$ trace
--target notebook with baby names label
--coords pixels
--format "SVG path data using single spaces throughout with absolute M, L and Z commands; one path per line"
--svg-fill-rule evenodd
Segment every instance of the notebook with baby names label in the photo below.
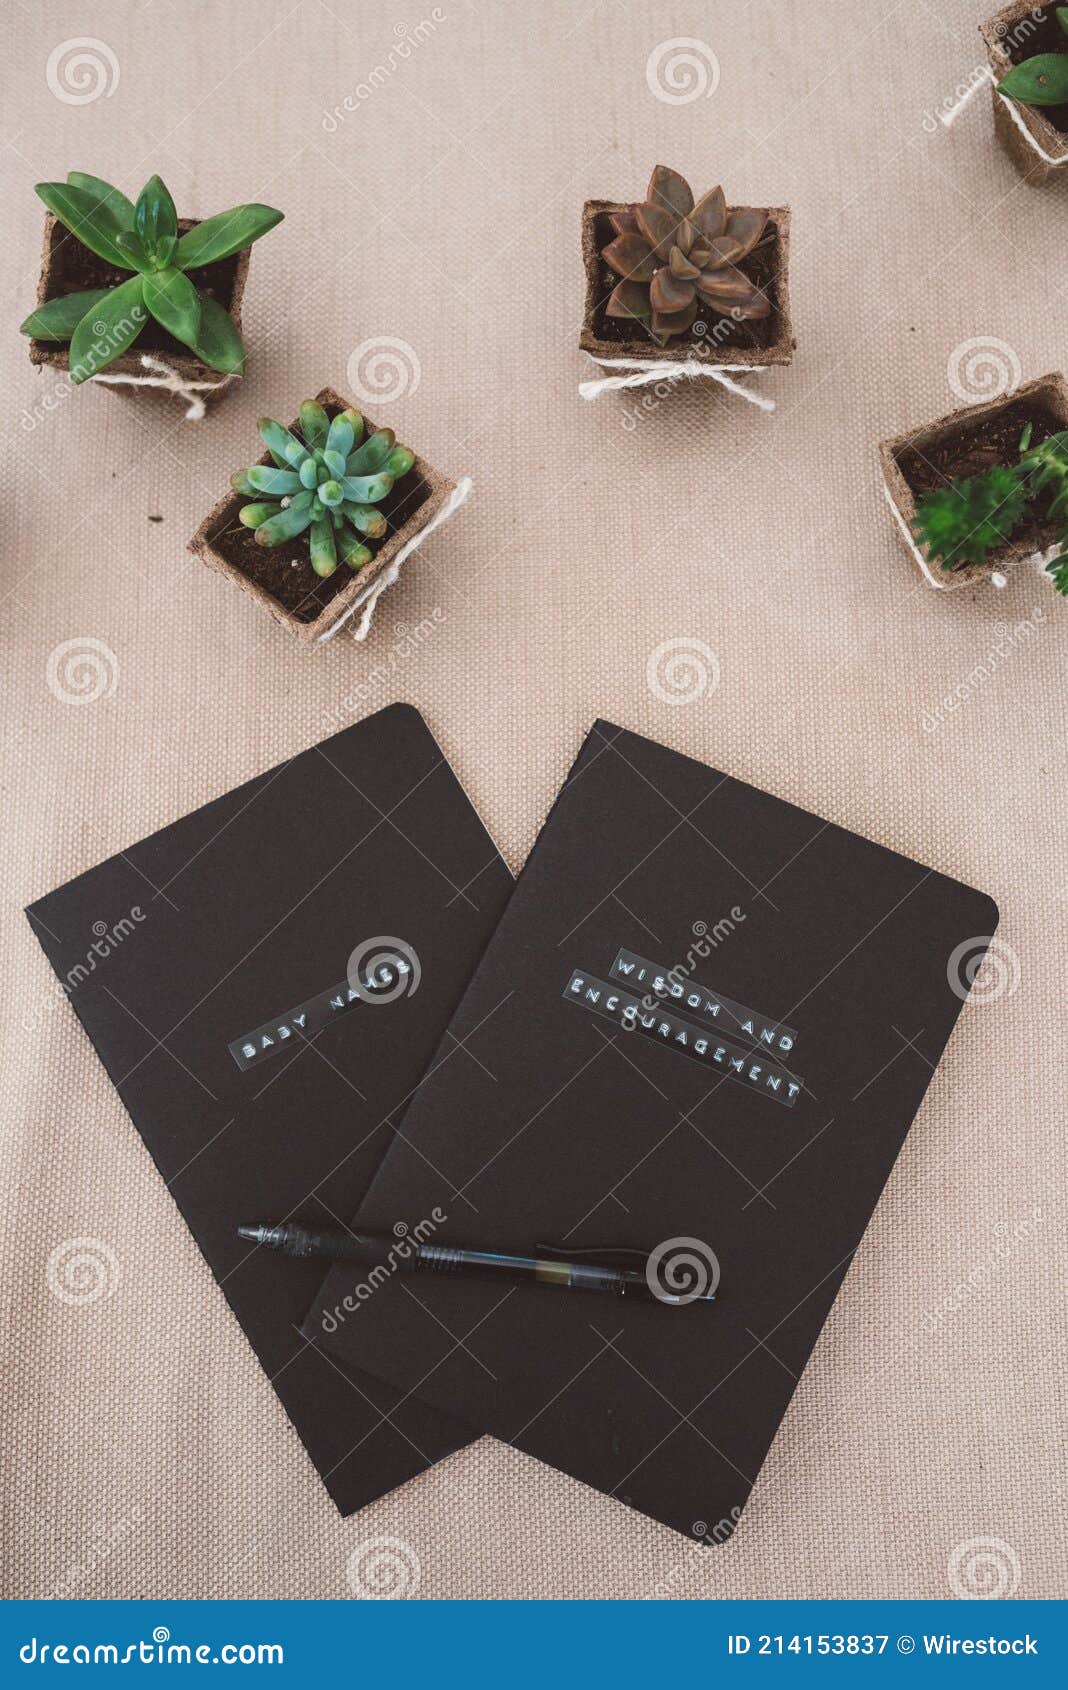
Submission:
M 360 1318 L 330 1332 L 330 1314 L 351 1290 L 352 1271 L 335 1267 L 304 1327 L 332 1352 L 687 1534 L 720 1542 L 736 1523 L 946 1044 L 998 918 L 992 899 L 945 875 L 647 739 L 599 720 L 587 739 L 448 1029 L 470 1059 L 438 1066 L 422 1084 L 357 1214 L 361 1226 L 388 1229 L 398 1217 L 444 1213 L 435 1241 L 567 1259 L 595 1249 L 642 1262 L 651 1296 L 642 1301 L 499 1278 L 395 1276 L 361 1307 Z M 967 1090 L 968 1072 L 955 1063 L 953 1084 Z
M 335 1226 L 355 1208 L 390 1142 L 397 1119 L 417 1087 L 512 888 L 512 878 L 425 722 L 413 707 L 396 703 L 310 748 L 99 864 L 31 905 L 27 913 L 40 943 L 266 1375 L 340 1511 L 351 1513 L 475 1436 L 460 1422 L 337 1362 L 301 1338 L 299 1327 L 322 1279 L 322 1262 L 288 1258 L 240 1239 L 238 1225 L 296 1218 L 318 1228 Z M 170 1335 L 146 1321 L 135 1366 L 146 1367 Z M 212 1398 L 210 1377 L 190 1379 L 190 1422 Z M 121 1257 L 127 1245 L 121 1227 L 104 1241 Z

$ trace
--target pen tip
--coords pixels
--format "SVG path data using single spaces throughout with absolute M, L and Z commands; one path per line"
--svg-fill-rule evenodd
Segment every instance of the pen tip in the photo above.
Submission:
M 257 1243 L 262 1241 L 264 1231 L 263 1227 L 251 1225 L 240 1225 L 237 1229 L 237 1234 L 241 1237 Z

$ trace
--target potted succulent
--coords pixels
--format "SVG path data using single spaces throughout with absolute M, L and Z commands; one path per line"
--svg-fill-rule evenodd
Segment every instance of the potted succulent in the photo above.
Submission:
M 454 484 L 397 441 L 392 430 L 375 427 L 330 388 L 303 404 L 289 428 L 264 418 L 258 426 L 267 450 L 256 464 L 231 476 L 232 491 L 221 499 L 190 542 L 190 550 L 245 591 L 304 642 L 317 641 L 336 629 L 403 558 L 460 501 Z
M 587 297 L 579 346 L 599 363 L 677 361 L 703 359 L 727 369 L 790 363 L 794 347 L 787 290 L 789 234 L 789 208 L 728 207 L 722 188 L 714 188 L 696 200 L 685 178 L 665 166 L 654 168 L 643 203 L 635 204 L 598 200 L 587 201 L 583 210 L 582 245 Z
M 65 183 L 38 183 L 36 191 L 48 209 L 37 306 L 20 328 L 30 339 L 30 361 L 69 370 L 72 384 L 103 376 L 105 380 L 207 393 L 245 370 L 245 351 L 240 332 L 242 298 L 252 243 L 282 220 L 282 213 L 266 205 L 244 204 L 203 221 L 179 220 L 172 197 L 158 175 L 149 178 L 135 204 L 105 180 L 73 171 Z
M 981 579 L 1005 585 L 1004 568 L 1027 561 L 1045 568 L 1058 592 L 1068 592 L 1068 385 L 1061 374 L 1051 374 L 998 398 L 962 408 L 932 424 L 882 442 L 879 447 L 886 493 L 906 546 L 929 586 L 953 589 Z
M 979 28 L 987 48 L 990 70 L 995 81 L 993 100 L 996 135 L 1020 172 L 1031 184 L 1044 184 L 1059 173 L 1068 180 L 1068 7 L 1035 7 L 1026 0 L 1016 0 Z

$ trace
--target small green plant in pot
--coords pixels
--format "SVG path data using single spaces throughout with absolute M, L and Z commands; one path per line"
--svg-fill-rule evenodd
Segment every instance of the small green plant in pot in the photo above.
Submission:
M 364 439 L 365 425 L 360 414 L 349 408 L 330 420 L 320 402 L 308 401 L 300 406 L 300 435 L 267 418 L 260 421 L 259 432 L 273 460 L 273 466 L 254 465 L 230 478 L 234 490 L 253 499 L 240 510 L 240 522 L 254 531 L 258 545 L 273 547 L 307 532 L 311 567 L 320 578 L 330 578 L 341 563 L 356 571 L 371 559 L 372 554 L 363 537 L 379 539 L 386 533 L 387 521 L 378 506 L 402 476 L 412 470 L 415 455 L 406 447 L 397 445 L 392 429 L 379 429 Z
M 447 515 L 457 489 L 452 481 L 406 447 L 397 444 L 393 429 L 377 426 L 331 388 L 323 388 L 286 427 L 269 418 L 258 425 L 266 449 L 258 462 L 230 477 L 230 488 L 195 533 L 189 548 L 305 643 L 323 641 L 380 592 L 429 530 Z
M 1034 6 L 1033 0 L 1013 0 L 980 27 L 995 88 L 992 93 L 996 137 L 1022 176 L 1032 185 L 1043 185 L 1059 178 L 1068 182 L 1068 6 Z
M 990 553 L 1006 547 L 1028 517 L 1057 525 L 1054 545 L 1061 553 L 1043 565 L 1058 593 L 1068 596 L 1068 430 L 1057 432 L 1032 445 L 1033 425 L 1029 422 L 1021 435 L 1019 461 L 1015 466 L 995 465 L 980 474 L 953 481 L 948 488 L 933 488 L 918 503 L 913 524 L 914 532 L 929 561 L 948 571 L 967 566 L 986 567 Z
M 245 372 L 245 349 L 240 330 L 240 304 L 251 244 L 281 221 L 283 213 L 263 204 L 244 204 L 201 222 L 179 221 L 172 197 L 158 174 L 151 177 L 134 203 L 109 183 L 81 172 L 70 172 L 66 183 L 38 183 L 36 190 L 51 214 L 46 227 L 45 255 L 37 307 L 20 326 L 31 341 L 31 358 L 38 363 L 67 364 L 72 382 L 81 383 L 105 371 L 132 377 L 148 367 L 142 351 L 189 381 L 203 376 L 202 387 Z

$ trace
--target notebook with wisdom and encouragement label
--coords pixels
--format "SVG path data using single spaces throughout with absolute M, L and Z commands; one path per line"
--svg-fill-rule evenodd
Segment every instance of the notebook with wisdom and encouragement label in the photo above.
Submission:
M 299 1327 L 322 1279 L 322 1263 L 281 1257 L 238 1238 L 238 1225 L 298 1217 L 314 1226 L 334 1226 L 357 1206 L 426 1067 L 513 887 L 510 874 L 420 714 L 407 705 L 391 705 L 227 794 L 36 901 L 26 914 L 172 1196 L 337 1506 L 347 1513 L 384 1493 L 476 1435 L 458 1421 L 338 1362 L 302 1339 Z M 142 1366 L 166 1335 L 145 1330 Z
M 651 741 L 599 720 L 586 741 L 447 1031 L 447 1040 L 356 1214 L 360 1227 L 383 1230 L 435 1214 L 434 1241 L 512 1253 L 640 1250 L 653 1286 L 676 1298 L 714 1289 L 714 1301 L 640 1301 L 508 1280 L 386 1272 L 369 1288 L 353 1265 L 332 1268 L 304 1330 L 348 1367 L 360 1367 L 686 1533 L 719 1542 L 734 1528 L 942 1053 L 998 918 L 993 900 L 956 880 Z M 439 1061 L 460 1046 L 465 1061 Z

